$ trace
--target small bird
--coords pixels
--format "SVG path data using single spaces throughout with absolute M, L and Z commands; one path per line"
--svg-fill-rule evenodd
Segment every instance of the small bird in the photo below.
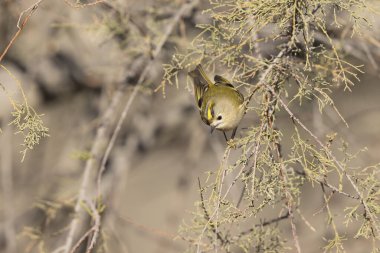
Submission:
M 195 97 L 203 122 L 211 127 L 211 134 L 216 129 L 222 131 L 227 142 L 228 140 L 225 131 L 233 130 L 231 137 L 232 140 L 235 136 L 238 125 L 245 114 L 245 104 L 243 95 L 227 80 L 221 76 L 215 74 L 214 83 L 209 79 L 201 65 L 197 65 L 193 71 L 189 72 L 189 76 L 193 79 L 194 87 Z

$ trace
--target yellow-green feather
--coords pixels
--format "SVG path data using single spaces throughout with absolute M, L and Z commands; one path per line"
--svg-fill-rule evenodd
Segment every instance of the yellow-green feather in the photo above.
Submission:
M 210 86 L 214 86 L 214 85 L 210 79 L 209 79 L 201 65 L 197 65 L 195 69 L 193 71 L 189 72 L 189 75 L 193 78 L 194 84 L 194 93 L 196 101 L 199 107 L 201 107 L 201 99 L 202 99 L 205 92 Z
M 214 103 L 213 101 L 209 101 L 211 102 L 207 103 L 206 108 L 207 106 L 207 121 L 209 122 L 213 119 L 214 115 L 213 110 Z
M 198 105 L 202 120 L 209 125 L 213 122 L 215 116 L 214 111 L 215 102 L 219 102 L 228 101 L 232 106 L 226 110 L 236 110 L 236 112 L 240 111 L 243 105 L 244 99 L 243 95 L 226 79 L 220 76 L 216 75 L 214 78 L 215 84 L 209 79 L 201 65 L 199 65 L 192 71 L 188 74 L 193 78 L 194 88 L 194 93 L 197 104 Z

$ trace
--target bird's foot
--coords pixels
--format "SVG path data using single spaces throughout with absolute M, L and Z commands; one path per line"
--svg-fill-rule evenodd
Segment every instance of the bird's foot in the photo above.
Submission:
M 237 141 L 236 140 L 231 138 L 231 140 L 230 138 L 227 142 L 227 144 L 230 148 L 235 149 L 237 148 Z

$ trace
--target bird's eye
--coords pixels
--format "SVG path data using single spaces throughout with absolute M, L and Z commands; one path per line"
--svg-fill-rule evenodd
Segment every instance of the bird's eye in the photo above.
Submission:
M 220 114 L 217 118 L 217 120 L 221 120 L 222 118 L 222 116 Z

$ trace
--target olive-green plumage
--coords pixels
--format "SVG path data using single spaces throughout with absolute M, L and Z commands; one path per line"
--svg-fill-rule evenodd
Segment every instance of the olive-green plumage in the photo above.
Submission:
M 217 129 L 223 131 L 234 130 L 232 138 L 233 138 L 237 127 L 245 112 L 244 99 L 243 95 L 226 79 L 218 75 L 214 76 L 214 83 L 208 78 L 201 65 L 199 65 L 188 74 L 193 78 L 195 97 L 202 119 L 207 125 L 210 125 L 212 130 Z

